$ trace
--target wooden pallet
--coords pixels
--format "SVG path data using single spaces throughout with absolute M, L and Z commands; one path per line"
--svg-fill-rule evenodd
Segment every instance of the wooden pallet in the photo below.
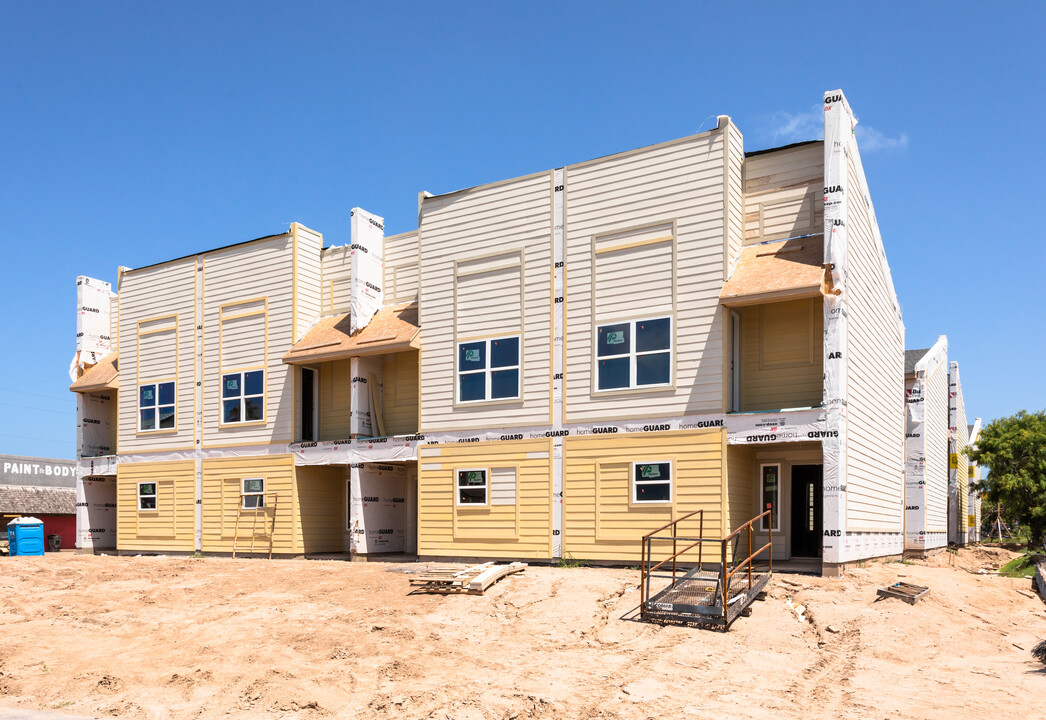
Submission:
M 463 569 L 451 568 L 426 571 L 410 578 L 409 582 L 419 592 L 484 594 L 485 590 L 505 576 L 523 571 L 526 567 L 526 563 L 517 562 L 506 565 L 495 565 L 492 561 Z
M 929 593 L 930 588 L 909 583 L 899 582 L 893 585 L 877 589 L 877 596 L 885 598 L 895 598 L 900 599 L 910 604 L 914 604 Z

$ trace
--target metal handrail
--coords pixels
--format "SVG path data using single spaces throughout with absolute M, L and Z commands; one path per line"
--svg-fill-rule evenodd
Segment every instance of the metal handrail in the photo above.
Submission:
M 645 616 L 650 595 L 649 585 L 651 574 L 672 561 L 672 588 L 677 582 L 678 558 L 698 546 L 698 568 L 703 567 L 703 548 L 705 543 L 720 543 L 720 573 L 722 589 L 722 605 L 725 622 L 728 612 L 730 579 L 747 568 L 749 592 L 753 586 L 753 560 L 769 549 L 769 569 L 772 574 L 772 537 L 761 548 L 753 549 L 754 524 L 771 514 L 770 509 L 747 521 L 722 539 L 703 538 L 703 510 L 695 510 L 643 536 L 641 543 L 641 559 L 640 608 L 641 616 Z M 730 542 L 747 530 L 748 557 L 728 563 L 727 555 Z M 676 525 L 697 514 L 701 515 L 698 537 L 681 537 L 674 534 Z M 672 541 L 674 550 L 671 555 L 654 564 L 651 557 L 653 540 Z M 673 535 L 660 537 L 656 535 L 669 528 L 673 528 Z M 678 549 L 678 541 L 691 543 L 681 550 Z

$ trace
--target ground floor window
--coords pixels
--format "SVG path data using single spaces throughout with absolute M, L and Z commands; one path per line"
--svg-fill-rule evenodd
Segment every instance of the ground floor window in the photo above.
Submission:
M 488 501 L 488 473 L 486 469 L 463 469 L 457 471 L 456 489 L 458 505 L 486 505 Z
M 157 510 L 157 484 L 154 482 L 138 482 L 138 510 Z
M 633 464 L 633 488 L 632 499 L 633 503 L 666 503 L 672 501 L 672 463 L 668 461 L 658 461 L 654 462 L 637 462 Z
M 771 510 L 770 514 L 762 518 L 762 530 L 779 530 L 779 524 L 780 476 L 781 466 L 777 464 L 765 464 L 760 466 L 762 506 L 759 513 Z
M 265 482 L 263 478 L 245 478 L 242 482 L 242 509 L 259 509 L 265 507 L 264 486 Z

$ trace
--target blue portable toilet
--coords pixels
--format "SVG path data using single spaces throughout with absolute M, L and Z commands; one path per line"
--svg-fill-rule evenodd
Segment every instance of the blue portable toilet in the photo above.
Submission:
M 8 523 L 9 556 L 25 556 L 44 555 L 45 548 L 44 544 L 43 521 L 33 517 L 19 517 Z

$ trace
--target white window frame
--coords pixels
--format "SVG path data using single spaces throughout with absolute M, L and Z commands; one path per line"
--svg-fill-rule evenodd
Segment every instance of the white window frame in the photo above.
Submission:
M 139 512 L 154 512 L 158 511 L 158 482 L 151 480 L 138 482 L 137 507 Z M 151 508 L 142 508 L 142 498 L 154 498 L 154 503 L 155 507 Z M 153 485 L 154 494 L 149 494 L 143 495 L 141 491 L 143 485 Z
M 468 405 L 481 403 L 513 401 L 521 399 L 522 371 L 521 359 L 523 351 L 521 334 L 510 334 L 505 336 L 458 341 L 455 346 L 455 398 L 457 403 Z M 492 368 L 490 364 L 491 358 L 491 343 L 510 339 L 517 339 L 517 353 L 516 364 Z M 476 370 L 460 370 L 460 354 L 462 345 L 481 343 L 485 343 L 486 368 Z M 500 371 L 517 370 L 516 394 L 512 396 L 492 398 L 492 374 L 494 370 Z M 461 376 L 466 375 L 477 375 L 481 373 L 485 374 L 484 398 L 473 400 L 461 400 Z
M 674 317 L 670 314 L 629 320 L 605 321 L 595 324 L 593 342 L 594 393 L 610 393 L 628 390 L 672 387 L 674 382 L 674 352 L 675 346 Z M 665 349 L 637 352 L 636 347 L 636 325 L 640 323 L 660 321 L 666 319 L 669 323 L 669 348 Z M 657 354 L 669 354 L 669 378 L 667 383 L 648 384 L 638 385 L 637 378 L 638 357 Z M 622 324 L 629 324 L 629 352 L 612 355 L 599 356 L 599 329 Z M 629 358 L 629 386 L 599 389 L 599 361 L 616 359 Z
M 489 468 L 455 468 L 454 473 L 454 485 L 455 503 L 457 507 L 470 508 L 484 508 L 490 506 L 490 472 Z M 484 491 L 484 503 L 462 503 L 460 497 L 460 490 L 462 486 L 459 485 L 459 475 L 463 472 L 483 472 L 484 482 L 483 486 L 474 486 L 476 485 L 463 486 L 472 489 L 478 489 L 482 487 Z
M 162 380 L 153 382 L 141 383 L 137 386 L 137 402 L 138 406 L 137 419 L 137 429 L 139 433 L 166 432 L 177 431 L 177 417 L 176 413 L 177 403 L 177 380 Z M 159 401 L 159 386 L 167 384 L 173 385 L 174 402 L 161 405 Z M 160 428 L 160 408 L 171 408 L 174 419 L 174 426 L 167 428 Z M 155 428 L 142 428 L 142 409 L 152 409 L 155 413 Z M 141 402 L 142 389 L 152 387 L 155 401 L 152 406 L 143 406 Z
M 771 532 L 778 533 L 782 531 L 780 519 L 783 494 L 783 465 L 779 462 L 760 463 L 758 479 L 760 487 L 758 488 L 760 508 L 757 514 L 761 514 L 766 511 L 764 468 L 773 467 L 777 469 L 777 494 L 776 503 L 772 508 L 773 512 L 771 516 L 762 518 L 760 522 L 760 529 L 765 532 Z
M 263 510 L 266 508 L 265 497 L 265 477 L 250 477 L 241 479 L 241 509 L 246 510 Z M 246 484 L 251 481 L 260 481 L 263 489 L 259 492 L 254 491 L 248 492 Z M 248 497 L 255 497 L 259 498 L 259 504 L 255 505 L 248 505 L 247 502 Z
M 234 371 L 224 371 L 220 374 L 219 401 L 219 425 L 223 426 L 238 425 L 249 423 L 267 423 L 266 393 L 267 371 L 264 367 Z M 225 378 L 229 376 L 238 376 L 240 389 L 240 420 L 226 421 L 224 409 L 226 401 L 236 398 L 225 398 L 224 392 Z M 254 372 L 262 373 L 262 393 L 247 395 L 245 391 L 245 375 Z M 261 398 L 262 418 L 246 420 L 245 404 L 246 399 Z
M 659 460 L 653 460 L 635 461 L 632 463 L 631 494 L 631 504 L 671 504 L 674 500 L 674 464 L 673 460 L 661 459 Z M 642 500 L 638 499 L 637 492 L 638 486 L 647 485 L 666 484 L 666 481 L 669 487 L 669 496 L 667 500 Z M 662 479 L 652 480 L 645 480 L 638 477 L 638 467 L 641 465 L 649 465 L 652 464 L 669 464 L 669 477 L 667 481 Z

